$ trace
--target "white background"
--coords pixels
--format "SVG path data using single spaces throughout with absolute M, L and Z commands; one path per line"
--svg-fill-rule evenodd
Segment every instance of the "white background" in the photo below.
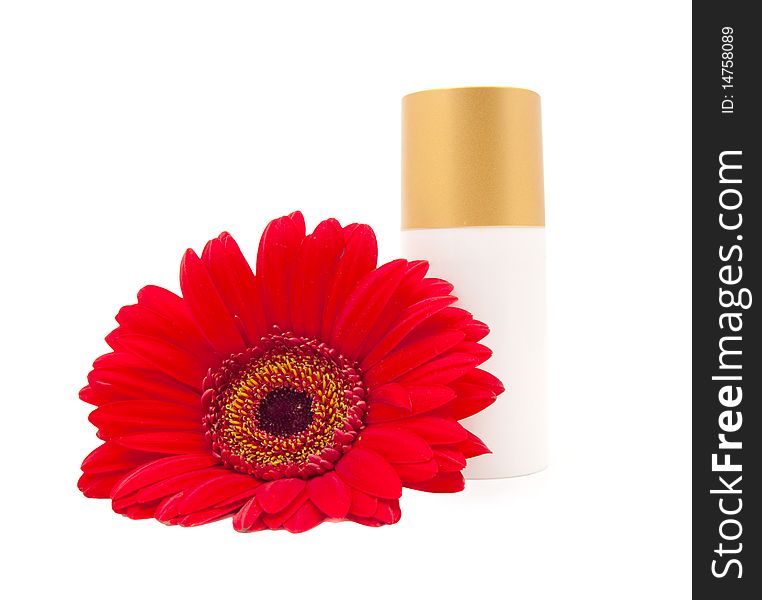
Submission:
M 689 470 L 690 226 L 690 4 L 642 1 L 630 10 L 615 2 L 322 2 L 4 2 L 0 11 L 0 181 L 2 265 L 2 492 L 3 598 L 22 598 L 69 592 L 80 598 L 478 598 L 682 598 L 689 593 L 690 521 Z M 227 229 L 253 260 L 260 231 L 269 219 L 300 208 L 311 226 L 329 215 L 374 226 L 384 260 L 398 253 L 400 99 L 405 93 L 435 86 L 508 85 L 533 88 L 542 95 L 546 170 L 552 466 L 542 474 L 506 481 L 470 482 L 462 495 L 434 495 L 405 491 L 400 524 L 375 530 L 351 524 L 325 525 L 297 537 L 285 532 L 237 535 L 227 521 L 188 530 L 113 515 L 108 502 L 85 499 L 76 488 L 80 460 L 97 444 L 86 406 L 76 399 L 92 360 L 107 349 L 102 337 L 114 326 L 113 316 L 147 282 L 177 290 L 180 254 Z

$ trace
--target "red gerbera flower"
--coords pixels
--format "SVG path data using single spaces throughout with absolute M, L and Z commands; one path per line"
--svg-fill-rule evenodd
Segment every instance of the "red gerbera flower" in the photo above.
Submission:
M 504 388 L 495 377 L 477 367 L 491 355 L 479 342 L 489 329 L 461 308 L 453 307 L 452 284 L 425 276 L 429 265 L 423 261 L 396 260 L 376 268 L 377 246 L 371 227 L 355 224 L 342 228 L 335 219 L 326 220 L 307 236 L 301 212 L 271 221 L 261 238 L 255 276 L 231 235 L 224 233 L 207 244 L 200 258 L 189 249 L 182 260 L 180 279 L 182 298 L 155 285 L 141 289 L 136 305 L 123 307 L 117 316 L 118 326 L 106 339 L 113 351 L 98 358 L 79 397 L 97 407 L 89 417 L 104 442 L 83 461 L 79 487 L 88 497 L 111 498 L 113 509 L 132 518 L 154 517 L 167 524 L 198 525 L 231 515 L 237 531 L 283 528 L 293 532 L 308 530 L 324 520 L 346 519 L 373 526 L 397 522 L 402 487 L 435 492 L 461 491 L 466 459 L 488 452 L 486 446 L 458 422 L 491 404 Z

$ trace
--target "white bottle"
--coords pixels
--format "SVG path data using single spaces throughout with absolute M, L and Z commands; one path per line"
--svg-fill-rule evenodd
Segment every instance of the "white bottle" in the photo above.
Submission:
M 483 342 L 493 350 L 493 356 L 483 367 L 501 379 L 507 390 L 492 405 L 463 424 L 486 442 L 493 453 L 469 460 L 465 475 L 474 479 L 511 477 L 536 472 L 547 467 L 547 439 L 545 383 L 545 318 L 544 207 L 540 107 L 540 97 L 532 91 L 514 88 L 480 87 L 431 90 L 407 95 L 403 100 L 402 254 L 411 259 L 428 259 L 431 274 L 453 282 L 460 304 L 490 326 L 490 332 Z

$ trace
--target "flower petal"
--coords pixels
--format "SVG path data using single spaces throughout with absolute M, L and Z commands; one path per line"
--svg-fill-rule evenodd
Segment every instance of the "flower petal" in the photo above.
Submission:
M 92 474 L 115 471 L 134 468 L 147 460 L 151 460 L 157 456 L 124 448 L 111 441 L 107 441 L 90 452 L 82 462 L 81 467 L 83 472 Z
M 410 488 L 422 491 L 441 493 L 450 493 L 462 491 L 465 485 L 463 475 L 459 472 L 452 472 L 440 473 L 435 477 L 427 481 L 416 483 L 411 483 L 406 486 Z
M 457 449 L 447 448 L 436 448 L 433 453 L 434 459 L 436 460 L 439 470 L 443 472 L 447 472 L 460 471 L 466 467 L 466 459 L 463 453 Z
M 210 523 L 224 518 L 236 511 L 238 507 L 225 506 L 227 507 L 218 507 L 210 508 L 194 512 L 186 515 L 180 519 L 178 524 L 184 527 L 193 527 Z
M 290 504 L 280 511 L 273 514 L 264 512 L 261 518 L 265 525 L 271 529 L 278 529 L 292 516 L 299 510 L 304 503 L 308 501 L 309 495 L 306 488 L 302 488 L 301 492 L 292 500 Z
M 174 403 L 168 403 L 149 400 L 128 400 L 108 403 L 92 411 L 89 416 L 90 422 L 109 436 L 113 436 L 155 430 L 176 430 L 201 431 L 201 409 Z
M 361 345 L 358 360 L 364 359 L 367 355 L 400 320 L 403 313 L 410 305 L 416 303 L 412 299 L 418 286 L 429 268 L 427 261 L 408 261 L 405 274 L 378 318 L 374 326 Z
M 294 289 L 292 294 L 291 319 L 295 332 L 308 337 L 318 337 L 321 331 L 323 314 L 326 298 L 335 273 L 337 264 L 344 248 L 344 237 L 340 224 L 334 218 L 319 223 L 314 232 L 305 238 L 300 249 L 294 274 Z
M 209 353 L 213 352 L 204 335 L 200 329 L 186 301 L 179 296 L 161 287 L 149 285 L 142 288 L 137 294 L 138 306 L 144 307 L 160 315 L 169 324 L 172 335 L 171 339 L 182 347 L 191 348 L 196 352 L 203 350 Z
M 257 497 L 260 505 L 266 513 L 278 513 L 287 507 L 297 496 L 304 489 L 306 484 L 304 480 L 295 478 L 284 478 L 263 484 L 257 491 Z
M 430 385 L 422 386 L 416 385 L 406 386 L 409 391 L 413 410 L 412 413 L 417 414 L 425 413 L 445 405 L 456 397 L 456 393 L 451 386 L 437 385 Z
M 239 510 L 233 518 L 233 526 L 236 531 L 246 532 L 251 530 L 263 512 L 263 511 L 255 495 Z
M 301 533 L 313 528 L 321 523 L 325 519 L 325 515 L 321 511 L 317 509 L 313 503 L 307 500 L 291 517 L 284 522 L 283 528 L 292 533 Z
M 291 328 L 289 303 L 291 291 L 292 270 L 297 258 L 303 236 L 303 229 L 290 217 L 281 217 L 270 222 L 265 229 L 261 238 L 258 251 L 256 275 L 260 283 L 260 290 L 266 314 L 270 323 L 276 324 L 287 331 Z
M 138 490 L 134 499 L 140 503 L 146 503 L 179 493 L 184 493 L 208 481 L 230 472 L 229 470 L 221 466 L 217 466 L 181 473 L 145 486 Z
M 463 441 L 456 443 L 455 448 L 462 452 L 466 458 L 470 458 L 490 453 L 491 452 L 484 442 L 472 433 L 467 431 L 467 438 Z
M 135 399 L 151 399 L 196 407 L 200 406 L 200 385 L 204 376 L 193 388 L 145 364 L 140 368 L 119 364 L 126 357 L 138 358 L 127 353 L 113 352 L 95 361 L 97 365 L 88 376 L 90 398 L 86 401 L 98 405 L 116 401 Z M 104 360 L 106 356 L 116 356 L 120 357 L 108 361 Z
M 214 349 L 221 355 L 226 357 L 234 353 L 242 351 L 246 346 L 232 315 L 219 293 L 207 269 L 193 250 L 189 249 L 185 254 L 181 264 L 180 281 L 183 297 L 187 302 L 198 324 Z
M 410 416 L 410 410 L 401 408 L 383 403 L 371 403 L 368 408 L 365 420 L 366 424 L 375 424 L 399 420 Z
M 458 299 L 452 296 L 440 296 L 442 297 L 426 298 L 407 308 L 398 318 L 380 341 L 372 347 L 364 358 L 361 364 L 362 369 L 367 371 L 390 352 L 412 331 L 422 322 Z
M 400 426 L 417 434 L 430 444 L 449 444 L 463 441 L 468 438 L 468 432 L 461 424 L 454 420 L 441 417 L 435 417 L 423 416 L 407 419 L 400 422 Z
M 401 514 L 398 500 L 380 500 L 378 503 L 377 509 L 373 516 L 373 518 L 384 524 L 393 524 L 399 521 Z
M 471 318 L 468 322 L 460 326 L 460 328 L 466 335 L 466 341 L 471 341 L 476 342 L 481 340 L 489 334 L 490 330 L 486 324 L 480 321 Z
M 429 460 L 433 456 L 431 448 L 423 438 L 405 429 L 388 425 L 370 425 L 362 431 L 356 443 L 358 445 L 375 451 L 390 462 L 397 463 L 415 463 Z
M 208 453 L 181 455 L 163 457 L 147 463 L 133 470 L 123 477 L 112 492 L 112 498 L 117 499 L 137 491 L 142 488 L 177 475 L 202 469 L 216 464 L 220 461 Z
M 352 490 L 341 479 L 335 472 L 331 471 L 321 476 L 314 477 L 308 481 L 307 486 L 312 503 L 326 515 L 331 518 L 344 518 L 349 511 L 352 499 Z
M 485 360 L 470 353 L 458 352 L 448 352 L 433 360 L 418 367 L 399 378 L 399 383 L 412 384 L 446 384 L 471 371 L 476 366 Z
M 201 432 L 195 433 L 180 431 L 160 431 L 128 435 L 115 438 L 113 441 L 123 447 L 141 451 L 169 454 L 183 454 L 209 451 L 210 446 L 208 441 Z
M 120 480 L 124 473 L 123 469 L 122 471 L 99 473 L 83 473 L 78 480 L 78 488 L 86 497 L 93 498 L 108 498 L 114 485 Z
M 229 313 L 233 316 L 248 344 L 251 345 L 267 332 L 267 324 L 256 280 L 251 268 L 241 252 L 239 246 L 230 234 L 224 233 L 207 244 L 202 255 L 202 260 L 205 264 L 215 286 Z
M 400 259 L 385 264 L 364 276 L 357 284 L 341 309 L 337 314 L 329 339 L 330 343 L 346 356 L 357 358 L 359 349 L 376 322 L 393 293 L 401 281 L 407 269 L 407 261 Z
M 457 395 L 452 401 L 440 407 L 431 414 L 449 417 L 458 420 L 464 419 L 477 413 L 486 408 L 495 402 L 497 397 L 494 391 L 490 388 L 464 383 L 454 382 L 450 384 Z
M 435 358 L 460 343 L 464 339 L 464 335 L 461 331 L 449 330 L 432 335 L 397 349 L 378 363 L 365 374 L 365 381 L 368 386 L 375 386 L 396 380 L 405 374 Z
M 401 496 L 401 483 L 399 477 L 388 461 L 374 451 L 354 446 L 336 463 L 335 470 L 345 483 L 358 490 L 382 498 L 395 499 Z
M 111 341 L 114 350 L 128 352 L 144 359 L 151 366 L 175 379 L 196 389 L 200 389 L 201 384 L 206 373 L 211 365 L 193 354 L 171 343 L 161 339 L 135 334 L 124 334 Z
M 416 463 L 396 463 L 393 465 L 404 485 L 407 486 L 411 483 L 426 481 L 436 476 L 439 471 L 437 462 L 433 458 L 427 461 Z
M 214 359 L 213 352 L 207 341 L 202 335 L 193 321 L 187 322 L 185 318 L 177 317 L 168 319 L 152 310 L 143 304 L 139 303 L 122 307 L 116 317 L 119 328 L 107 336 L 107 342 L 111 343 L 114 338 L 126 333 L 133 333 L 166 340 L 181 348 L 188 349 L 195 353 L 208 359 Z
M 326 298 L 322 321 L 322 338 L 327 339 L 331 334 L 336 316 L 345 303 L 356 284 L 364 275 L 375 268 L 378 254 L 375 235 L 372 229 L 366 225 L 353 224 L 344 228 L 345 247 L 344 252 L 337 264 L 335 273 L 329 287 L 329 292 Z
M 407 413 L 411 413 L 412 407 L 409 390 L 406 386 L 394 383 L 390 383 L 375 387 L 371 389 L 368 395 L 368 404 L 380 403 L 402 409 Z
M 374 496 L 369 495 L 354 489 L 352 492 L 352 499 L 350 507 L 350 514 L 362 517 L 371 517 L 376 511 L 378 503 L 378 499 Z
M 215 478 L 204 482 L 186 492 L 178 506 L 179 513 L 188 514 L 207 509 L 221 502 L 237 495 L 245 491 L 253 491 L 261 484 L 257 479 L 243 474 L 228 471 Z

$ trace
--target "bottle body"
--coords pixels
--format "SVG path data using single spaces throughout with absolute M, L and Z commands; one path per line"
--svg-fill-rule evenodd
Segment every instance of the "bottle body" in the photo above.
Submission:
M 504 226 L 484 227 L 467 227 L 406 229 L 401 232 L 403 255 L 410 259 L 424 258 L 430 262 L 430 276 L 441 277 L 453 283 L 458 302 L 477 318 L 487 323 L 491 330 L 484 343 L 493 350 L 493 356 L 482 366 L 501 379 L 507 390 L 489 407 L 462 423 L 485 442 L 493 453 L 468 460 L 465 476 L 472 479 L 502 478 L 529 474 L 547 467 L 547 419 L 545 361 L 545 227 Z

